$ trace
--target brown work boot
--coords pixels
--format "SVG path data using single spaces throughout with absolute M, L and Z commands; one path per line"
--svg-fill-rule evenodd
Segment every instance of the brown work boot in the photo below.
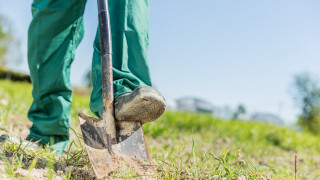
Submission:
M 157 91 L 151 87 L 147 86 L 141 86 L 137 88 L 132 92 L 121 95 L 115 99 L 115 116 L 116 120 L 121 121 L 131 121 L 144 123 L 153 121 L 160 117 L 164 113 L 166 105 L 163 96 Z

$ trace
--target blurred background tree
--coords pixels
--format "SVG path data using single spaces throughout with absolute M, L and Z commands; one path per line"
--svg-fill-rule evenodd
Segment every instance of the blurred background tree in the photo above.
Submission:
M 319 83 L 316 78 L 308 73 L 305 72 L 294 76 L 294 86 L 295 92 L 294 99 L 301 109 L 301 113 L 298 119 L 298 124 L 303 126 L 306 129 L 315 134 L 320 135 L 320 88 Z
M 246 113 L 246 109 L 244 105 L 240 104 L 239 104 L 236 110 L 233 115 L 233 119 L 235 120 L 240 118 L 238 117 L 242 114 L 245 114 Z
M 11 25 L 10 20 L 5 17 L 1 15 L 0 16 L 0 68 L 7 68 L 9 64 L 14 65 L 18 65 L 21 61 L 21 56 L 20 43 L 16 37 L 15 39 L 14 32 Z
M 92 73 L 91 68 L 90 68 L 85 75 L 84 80 L 84 84 L 88 87 L 92 87 L 93 86 L 92 81 Z
M 4 68 L 6 65 L 6 56 L 8 52 L 8 43 L 9 45 L 12 38 L 9 32 L 5 30 L 5 21 L 4 17 L 0 16 L 0 67 Z
M 24 74 L 14 71 L 17 71 L 17 67 L 22 61 L 22 55 L 20 47 L 20 42 L 17 37 L 16 37 L 12 27 L 11 24 L 10 20 L 5 17 L 0 15 L 0 79 L 9 79 L 13 81 L 24 81 L 31 82 L 29 75 Z

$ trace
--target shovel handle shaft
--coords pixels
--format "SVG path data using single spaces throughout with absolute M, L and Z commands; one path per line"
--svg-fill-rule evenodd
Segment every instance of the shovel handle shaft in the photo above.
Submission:
M 100 47 L 101 55 L 102 56 L 106 54 L 112 54 L 112 39 L 111 32 L 110 19 L 108 5 L 108 0 L 98 0 L 98 9 L 99 23 L 100 39 L 100 43 L 101 49 Z
M 113 87 L 113 83 L 112 60 L 112 40 L 111 33 L 110 20 L 108 6 L 108 0 L 97 0 L 98 4 L 99 22 L 100 44 L 101 61 L 102 71 L 102 84 L 103 104 L 103 108 L 102 117 L 105 123 L 105 127 L 109 138 L 110 144 L 116 144 L 116 131 L 114 115 L 114 109 L 113 102 L 114 104 Z

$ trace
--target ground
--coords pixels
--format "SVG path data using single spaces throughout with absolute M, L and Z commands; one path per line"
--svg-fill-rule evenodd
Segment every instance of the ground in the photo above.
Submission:
M 320 141 L 318 137 L 306 132 L 298 132 L 289 128 L 255 122 L 245 122 L 233 120 L 222 120 L 214 118 L 207 114 L 195 114 L 167 111 L 157 122 L 144 124 L 144 130 L 153 160 L 158 172 L 150 176 L 143 176 L 129 168 L 123 168 L 112 174 L 108 178 L 117 179 L 123 178 L 142 179 L 236 179 L 240 180 L 249 179 L 294 179 L 296 174 L 298 179 L 320 179 L 320 153 Z M 25 148 L 19 142 L 0 143 L 0 179 L 93 179 L 94 175 L 83 146 L 77 115 L 81 111 L 88 112 L 89 96 L 86 89 L 76 89 L 73 98 L 71 113 L 72 118 L 70 131 L 71 139 L 64 155 L 58 155 L 48 147 L 36 150 Z M 24 83 L 16 83 L 8 81 L 0 80 L 0 134 L 5 133 L 24 139 L 27 135 L 31 124 L 26 115 L 32 101 L 31 94 L 32 84 Z

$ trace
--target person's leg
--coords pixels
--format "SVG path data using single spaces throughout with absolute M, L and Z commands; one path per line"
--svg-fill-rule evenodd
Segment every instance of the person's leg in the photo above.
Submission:
M 140 86 L 151 86 L 147 57 L 147 51 L 149 43 L 149 37 L 148 33 L 149 27 L 149 15 L 148 0 L 109 0 L 109 5 L 112 34 L 113 58 L 114 96 L 116 98 L 123 94 L 132 92 L 135 89 Z M 94 44 L 94 51 L 92 65 L 92 76 L 93 88 L 91 96 L 90 107 L 93 113 L 99 117 L 101 117 L 102 107 L 102 93 L 100 49 L 100 43 L 99 30 L 97 32 Z
M 28 60 L 33 89 L 32 93 L 33 97 L 33 102 L 28 113 L 28 118 L 33 121 L 28 140 L 39 140 L 44 144 L 49 144 L 55 149 L 59 151 L 63 151 L 69 139 L 69 132 L 71 100 L 70 67 L 75 55 L 75 50 L 80 42 L 84 34 L 83 20 L 83 16 L 86 0 L 34 0 L 32 6 L 32 12 L 33 18 L 28 30 Z

